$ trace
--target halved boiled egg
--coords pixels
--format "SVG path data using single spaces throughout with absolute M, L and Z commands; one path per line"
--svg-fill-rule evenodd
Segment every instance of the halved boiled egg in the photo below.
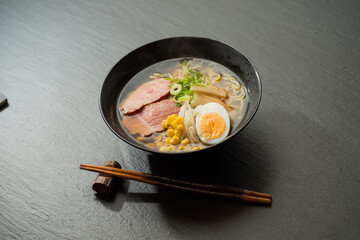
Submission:
M 224 107 L 218 103 L 212 103 L 203 104 L 196 107 L 193 112 L 196 117 L 196 126 L 197 134 L 199 138 L 203 143 L 208 144 L 215 144 L 220 142 L 226 138 L 229 133 L 230 127 L 230 121 L 228 113 Z

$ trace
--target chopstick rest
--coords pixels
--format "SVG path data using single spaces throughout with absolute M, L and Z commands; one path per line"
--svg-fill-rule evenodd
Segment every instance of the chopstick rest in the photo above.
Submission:
M 7 103 L 7 97 L 6 99 L 5 95 L 3 95 L 0 91 L 0 108 L 4 105 L 8 104 Z
M 100 173 L 95 180 L 92 186 L 92 189 L 98 193 L 104 195 L 108 196 L 111 194 L 115 184 L 115 177 L 113 176 L 107 175 L 109 174 Z M 111 167 L 120 169 L 122 168 L 120 164 L 117 161 L 111 160 L 108 161 L 107 160 L 104 166 L 107 167 Z

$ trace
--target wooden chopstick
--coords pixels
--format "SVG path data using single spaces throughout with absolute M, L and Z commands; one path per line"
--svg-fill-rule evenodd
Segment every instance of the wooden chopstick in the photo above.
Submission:
M 163 180 L 169 182 L 171 182 L 177 184 L 189 185 L 190 186 L 203 188 L 216 191 L 223 191 L 230 192 L 239 193 L 250 196 L 254 196 L 263 198 L 267 198 L 271 199 L 271 195 L 248 190 L 245 190 L 237 188 L 222 186 L 214 185 L 210 185 L 195 183 L 176 179 L 172 179 L 167 177 L 159 176 L 151 174 L 126 170 L 115 168 L 100 166 L 85 164 L 81 164 L 80 167 L 88 167 L 95 168 L 103 170 L 109 170 L 121 173 L 128 174 L 136 176 L 144 177 L 148 177 L 154 179 Z
M 213 185 L 208 185 L 184 181 L 150 174 L 130 171 L 126 170 L 100 166 L 84 164 L 80 164 L 80 169 L 106 174 L 117 177 L 133 180 L 150 184 L 189 192 L 200 193 L 215 196 L 219 196 L 231 198 L 240 200 L 250 202 L 269 205 L 271 202 L 271 195 L 257 192 L 230 187 L 221 186 Z

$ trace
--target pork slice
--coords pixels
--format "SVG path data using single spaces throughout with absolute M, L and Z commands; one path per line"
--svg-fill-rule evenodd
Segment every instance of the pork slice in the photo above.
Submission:
M 166 119 L 170 115 L 174 114 L 178 114 L 181 108 L 175 104 L 171 99 L 166 99 L 161 101 L 150 104 L 146 106 L 138 113 L 134 115 L 130 116 L 126 116 L 122 119 L 122 123 L 127 129 L 131 134 L 139 134 L 143 136 L 147 136 L 155 132 L 159 132 L 165 130 L 162 126 L 162 121 Z
M 130 93 L 130 94 L 120 105 L 121 109 L 125 115 L 130 114 L 149 104 L 159 100 L 160 99 L 165 97 L 170 94 L 170 89 L 169 85 L 170 81 L 166 80 L 163 78 L 160 78 L 147 82 L 143 84 L 134 91 Z
M 166 119 L 170 115 L 174 114 L 178 114 L 180 110 L 180 107 L 176 105 L 174 101 L 170 99 L 166 99 L 161 101 L 160 101 L 146 106 L 143 111 L 142 110 L 139 114 L 140 116 L 146 123 L 148 125 L 154 130 L 152 131 L 163 131 L 164 129 L 162 126 L 162 121 Z

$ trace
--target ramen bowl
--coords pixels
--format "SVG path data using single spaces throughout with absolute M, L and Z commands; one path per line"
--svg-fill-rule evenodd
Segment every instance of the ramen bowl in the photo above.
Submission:
M 183 58 L 196 58 L 208 60 L 219 64 L 233 72 L 245 85 L 249 99 L 247 109 L 243 119 L 240 124 L 236 126 L 222 142 L 207 147 L 197 151 L 202 151 L 219 145 L 224 143 L 244 129 L 254 116 L 260 104 L 262 90 L 260 77 L 254 65 L 240 52 L 234 48 L 217 40 L 197 37 L 176 37 L 159 40 L 149 43 L 134 50 L 122 58 L 111 70 L 107 76 L 103 84 L 100 95 L 100 111 L 105 122 L 112 132 L 122 140 L 127 143 L 135 147 L 152 153 L 175 154 L 182 154 L 190 152 L 160 152 L 157 150 L 149 148 L 142 144 L 127 132 L 125 128 L 121 125 L 119 108 L 118 104 L 120 95 L 129 81 L 137 74 L 147 68 L 155 64 L 172 59 Z

